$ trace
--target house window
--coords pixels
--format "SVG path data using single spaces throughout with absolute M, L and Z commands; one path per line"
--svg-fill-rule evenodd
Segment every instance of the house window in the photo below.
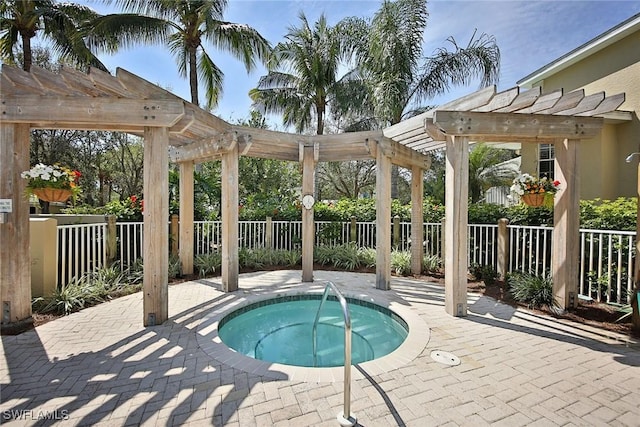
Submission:
M 539 163 L 538 167 L 539 171 L 539 176 L 541 177 L 545 176 L 553 180 L 554 178 L 554 164 L 555 160 L 554 145 L 552 144 L 540 144 L 539 149 Z

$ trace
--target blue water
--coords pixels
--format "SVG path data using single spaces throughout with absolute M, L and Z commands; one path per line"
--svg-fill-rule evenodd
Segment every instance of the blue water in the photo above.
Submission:
M 313 322 L 320 303 L 320 298 L 278 302 L 249 309 L 241 314 L 232 313 L 220 322 L 219 336 L 227 346 L 247 356 L 266 361 L 298 366 L 315 367 L 344 366 L 344 320 L 340 304 L 336 301 L 327 300 L 323 305 L 317 329 L 317 352 L 314 364 L 312 334 Z M 389 310 L 381 307 L 377 309 L 361 305 L 350 303 L 349 308 L 352 326 L 352 363 L 356 364 L 384 356 L 399 347 L 408 334 L 407 328 L 391 316 Z

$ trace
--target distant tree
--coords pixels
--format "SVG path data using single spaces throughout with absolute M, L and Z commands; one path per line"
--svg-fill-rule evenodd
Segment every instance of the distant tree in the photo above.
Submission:
M 375 161 L 343 161 L 341 162 L 324 162 L 318 165 L 318 175 L 319 193 L 323 199 L 338 199 L 343 198 L 354 199 L 366 195 L 372 197 L 375 189 L 376 175 Z
M 304 13 L 299 12 L 300 27 L 290 27 L 284 41 L 279 43 L 274 49 L 272 58 L 269 62 L 269 73 L 261 77 L 256 88 L 248 92 L 253 102 L 253 107 L 263 113 L 271 113 L 282 114 L 284 126 L 294 126 L 298 133 L 311 129 L 318 135 L 324 134 L 325 119 L 329 106 L 340 94 L 341 83 L 338 79 L 338 68 L 344 55 L 342 44 L 342 36 L 337 29 L 328 25 L 324 13 L 312 27 L 309 23 Z M 315 118 L 315 123 L 312 128 L 312 122 Z
M 351 82 L 351 96 L 340 98 L 346 102 L 336 105 L 335 114 L 350 114 L 354 121 L 349 127 L 359 130 L 367 128 L 384 128 L 425 111 L 424 101 L 447 92 L 451 85 L 466 85 L 479 78 L 481 87 L 497 82 L 499 73 L 500 53 L 494 38 L 484 34 L 476 38 L 475 32 L 466 47 L 460 47 L 453 37 L 446 40 L 454 47 L 452 51 L 440 47 L 432 57 L 424 57 L 422 48 L 428 16 L 425 0 L 405 0 L 389 1 L 385 0 L 371 21 L 358 18 L 347 18 L 339 24 L 343 33 L 349 35 L 349 50 L 355 54 L 356 66 L 345 78 Z M 392 197 L 397 197 L 398 168 L 393 168 Z
M 10 64 L 16 63 L 17 48 L 21 48 L 22 58 L 22 66 L 25 71 L 30 71 L 33 62 L 32 45 L 32 39 L 39 35 L 48 41 L 53 52 L 57 55 L 83 67 L 91 65 L 106 71 L 105 67 L 91 51 L 84 37 L 83 29 L 87 28 L 87 23 L 96 19 L 99 15 L 88 7 L 67 2 L 61 3 L 51 0 L 5 0 L 0 3 L 0 54 L 3 61 Z M 94 41 L 103 44 L 100 38 L 95 37 Z
M 469 194 L 472 204 L 481 201 L 486 191 L 492 187 L 510 185 L 513 180 L 517 175 L 517 170 L 502 163 L 513 158 L 512 151 L 501 149 L 481 143 L 472 146 L 469 155 Z
M 191 92 L 191 102 L 199 106 L 198 77 L 204 80 L 206 108 L 213 108 L 217 106 L 222 91 L 224 73 L 214 62 L 206 50 L 205 43 L 209 43 L 214 47 L 229 53 L 242 62 L 248 72 L 255 68 L 256 60 L 265 61 L 271 52 L 270 43 L 254 29 L 246 25 L 223 21 L 223 15 L 227 5 L 227 0 L 117 0 L 116 3 L 129 13 L 104 16 L 93 22 L 92 34 L 102 37 L 110 37 L 117 42 L 117 46 L 126 47 L 135 43 L 159 43 L 167 46 L 170 52 L 176 57 L 180 74 L 184 77 L 188 76 Z

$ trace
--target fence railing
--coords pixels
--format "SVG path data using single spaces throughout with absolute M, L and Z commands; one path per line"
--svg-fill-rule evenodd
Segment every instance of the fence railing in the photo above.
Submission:
M 580 233 L 580 264 L 579 293 L 599 301 L 626 303 L 632 292 L 632 275 L 635 258 L 635 232 L 594 230 L 582 229 Z M 58 284 L 67 283 L 73 278 L 106 265 L 108 261 L 106 245 L 108 230 L 105 223 L 104 224 L 68 225 L 58 227 L 58 253 L 59 265 Z M 552 228 L 543 226 L 523 226 L 509 225 L 506 229 L 508 246 L 504 262 L 507 272 L 522 272 L 546 276 L 551 270 Z M 291 250 L 301 248 L 302 222 L 298 221 L 239 221 L 239 243 L 241 247 L 253 249 L 262 247 Z M 376 248 L 376 222 L 335 222 L 315 221 L 315 245 L 334 245 L 352 242 L 360 247 Z M 490 224 L 470 224 L 468 230 L 468 266 L 476 265 L 498 267 L 498 252 L 499 226 Z M 116 253 L 112 256 L 124 270 L 142 256 L 142 223 L 116 223 Z M 195 221 L 194 226 L 194 255 L 200 255 L 221 250 L 222 226 L 221 221 Z M 443 240 L 442 223 L 423 223 L 424 239 L 421 243 L 424 255 L 442 257 Z M 408 251 L 411 247 L 411 222 L 401 222 L 396 218 L 391 224 L 393 249 Z M 172 221 L 173 227 L 177 226 L 177 221 Z

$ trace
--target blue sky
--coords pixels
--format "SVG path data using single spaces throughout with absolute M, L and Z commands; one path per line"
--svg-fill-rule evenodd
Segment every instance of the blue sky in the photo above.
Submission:
M 501 51 L 501 70 L 498 90 L 513 88 L 518 80 L 630 17 L 640 12 L 640 1 L 542 1 L 538 0 L 518 1 L 457 1 L 433 0 L 428 2 L 429 18 L 424 41 L 424 54 L 430 56 L 437 48 L 450 46 L 446 39 L 452 35 L 460 45 L 465 45 L 475 30 L 495 36 Z M 298 13 L 302 10 L 312 24 L 323 12 L 331 25 L 348 16 L 372 17 L 381 3 L 375 0 L 305 0 L 291 1 L 267 0 L 259 1 L 229 0 L 229 6 L 225 14 L 225 20 L 251 25 L 274 45 L 283 39 L 288 27 L 299 25 Z M 178 75 L 175 61 L 162 46 L 141 46 L 113 55 L 101 55 L 101 59 L 112 73 L 118 67 L 123 68 L 159 85 L 169 88 L 174 94 L 190 100 L 188 82 Z M 240 63 L 222 52 L 210 48 L 209 53 L 225 74 L 224 91 L 220 104 L 213 114 L 232 122 L 248 116 L 251 103 L 247 93 L 266 72 L 262 67 L 248 75 Z M 469 87 L 455 88 L 445 96 L 434 99 L 428 104 L 440 104 L 472 92 L 478 88 L 476 83 Z M 92 7 L 102 14 L 110 11 L 95 0 L 75 1 Z M 273 116 L 270 121 L 279 125 L 280 119 Z

